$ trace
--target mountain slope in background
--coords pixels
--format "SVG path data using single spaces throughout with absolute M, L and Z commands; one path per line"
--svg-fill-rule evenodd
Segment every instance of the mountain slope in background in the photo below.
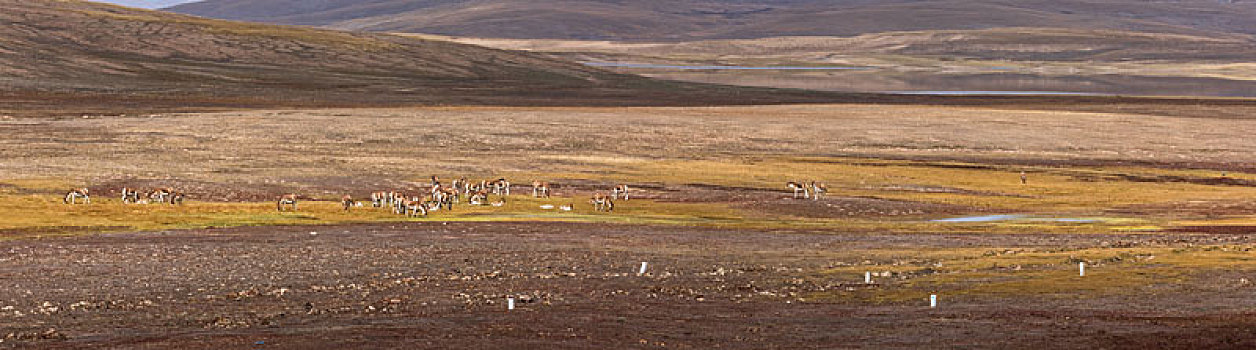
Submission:
M 155 9 L 164 8 L 192 2 L 199 0 L 93 0 L 93 1 L 113 4 L 132 7 L 150 9 Z
M 172 7 L 170 11 L 216 18 L 373 31 L 421 33 L 479 37 L 623 40 L 678 40 L 776 37 L 781 36 L 844 36 L 895 31 L 960 30 L 1012 27 L 1099 29 L 1203 35 L 1222 33 L 1256 34 L 1256 0 L 818 0 L 338 0 L 209 0 Z
M 282 101 L 334 105 L 433 104 L 621 104 L 702 101 L 704 96 L 722 98 L 718 87 L 659 81 L 605 71 L 532 53 L 506 51 L 470 45 L 384 35 L 223 21 L 81 1 L 34 0 L 0 0 L 0 55 L 0 94 L 101 94 L 131 98 L 144 94 L 164 98 L 184 97 L 232 104 L 241 101 Z M 791 93 L 755 95 L 768 99 Z

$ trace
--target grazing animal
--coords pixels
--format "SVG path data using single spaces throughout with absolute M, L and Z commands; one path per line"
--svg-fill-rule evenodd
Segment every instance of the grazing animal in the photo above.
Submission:
M 139 202 L 139 191 L 135 189 L 125 188 L 125 186 L 122 190 L 121 195 L 122 203 L 126 204 L 129 203 L 134 204 Z
M 613 200 L 608 196 L 600 192 L 593 194 L 590 203 L 594 205 L 595 211 L 604 211 L 608 212 L 613 211 L 614 207 Z
M 354 206 L 354 203 L 351 196 L 349 195 L 344 195 L 342 198 L 342 202 L 343 210 L 347 212 Z
M 624 201 L 629 200 L 629 187 L 625 184 L 619 184 L 612 189 L 612 199 L 618 199 L 622 195 Z
M 539 181 L 535 181 L 532 183 L 533 191 L 533 198 L 550 198 L 550 184 L 547 182 Z
M 791 181 L 787 183 L 787 187 L 793 191 L 794 197 L 792 198 L 797 199 L 800 192 L 803 196 L 803 198 L 809 198 L 810 196 L 808 192 L 807 186 L 799 182 Z
M 812 196 L 811 196 L 813 200 L 819 200 L 821 196 L 827 192 L 827 187 L 824 183 L 813 181 L 809 183 L 809 188 L 810 186 L 812 192 Z
M 277 202 L 277 210 L 282 212 L 286 206 L 291 208 L 291 211 L 295 212 L 298 211 L 297 198 L 296 194 L 288 194 L 279 198 Z
M 69 204 L 77 204 L 77 200 L 81 197 L 84 201 L 84 204 L 90 204 L 90 196 L 88 188 L 81 188 L 77 189 L 70 189 L 65 197 L 64 203 Z
M 159 203 L 166 203 L 173 191 L 173 189 L 167 188 L 163 188 L 159 189 L 155 189 L 149 192 L 148 197 L 152 202 Z

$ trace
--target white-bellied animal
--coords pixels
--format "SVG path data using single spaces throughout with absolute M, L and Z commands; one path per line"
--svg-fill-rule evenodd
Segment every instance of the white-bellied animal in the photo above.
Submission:
M 422 201 L 416 200 L 403 200 L 402 205 L 404 209 L 403 212 L 407 217 L 427 216 L 429 212 L 428 204 Z
M 406 202 L 408 201 L 403 194 L 399 193 L 394 193 L 393 198 L 390 205 L 391 209 L 394 214 L 404 214 L 406 209 Z M 414 199 L 417 200 L 417 198 Z
M 294 194 L 288 194 L 279 198 L 277 202 L 277 210 L 283 212 L 285 207 L 290 207 L 293 212 L 298 210 L 297 200 L 297 196 Z
M 600 192 L 599 192 L 592 195 L 590 203 L 593 204 L 595 211 L 604 211 L 609 212 L 614 209 L 614 203 L 612 199 L 608 196 Z
M 171 193 L 172 195 L 173 190 L 169 188 L 161 188 L 159 189 L 155 189 L 149 192 L 148 197 L 153 203 L 165 203 L 169 200 Z
M 620 184 L 615 186 L 612 190 L 612 199 L 619 199 L 621 195 L 624 201 L 629 200 L 629 187 L 625 184 Z
M 505 197 L 503 197 L 503 198 L 497 201 L 491 203 L 491 206 L 496 207 L 503 207 L 506 203 Z
M 469 205 L 485 205 L 488 200 L 489 190 L 481 189 L 468 197 L 468 201 Z
M 532 183 L 533 191 L 533 198 L 550 198 L 550 184 L 547 182 L 539 181 L 535 181 Z
M 560 208 L 560 210 L 565 211 L 572 211 L 574 208 L 574 204 L 565 204 L 567 205 L 562 205 Z
M 827 187 L 824 183 L 812 181 L 809 185 L 812 193 L 812 200 L 819 200 L 821 196 L 827 192 Z
M 492 193 L 496 195 L 503 195 L 507 196 L 510 195 L 510 189 L 511 185 L 507 180 L 503 178 L 499 178 L 499 179 L 492 181 L 487 184 L 487 187 L 492 189 Z
M 341 202 L 343 207 L 343 210 L 347 212 L 348 211 L 354 206 L 354 203 L 351 196 L 349 195 L 344 195 Z
M 135 204 L 139 202 L 139 192 L 137 189 L 133 189 L 124 187 L 121 192 L 122 203 L 127 204 Z
M 443 198 L 445 203 L 448 207 L 451 211 L 454 203 L 460 203 L 460 199 L 461 195 L 459 191 L 455 188 L 447 188 L 442 190 L 444 194 Z
M 482 181 L 478 183 L 472 182 L 465 182 L 462 189 L 464 195 L 470 196 L 472 193 L 477 192 L 482 189 L 486 181 Z
M 90 204 L 90 194 L 87 188 L 70 189 L 64 198 L 63 202 L 67 204 L 77 204 L 77 200 L 81 197 L 84 201 L 84 204 Z
M 796 199 L 799 197 L 799 193 L 803 194 L 803 198 L 810 198 L 808 191 L 807 186 L 799 182 L 791 181 L 787 183 L 787 187 L 793 191 L 793 198 Z
M 372 206 L 376 208 L 380 208 L 386 205 L 387 198 L 388 194 L 387 192 L 380 191 L 378 192 L 373 192 L 371 195 Z

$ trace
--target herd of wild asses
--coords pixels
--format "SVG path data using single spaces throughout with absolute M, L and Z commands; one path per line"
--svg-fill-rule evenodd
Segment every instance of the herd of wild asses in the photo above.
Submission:
M 373 192 L 370 196 L 371 206 L 375 208 L 389 208 L 395 214 L 411 217 L 427 216 L 431 211 L 450 210 L 465 197 L 468 205 L 482 206 L 487 205 L 499 207 L 504 206 L 506 199 L 511 194 L 511 183 L 504 178 L 474 182 L 460 177 L 446 187 L 437 176 L 432 176 L 428 194 L 408 195 L 400 191 L 385 191 Z M 121 188 L 121 200 L 122 204 L 148 204 L 155 203 L 175 205 L 184 203 L 185 194 L 172 188 L 158 188 L 142 194 L 139 189 Z M 613 187 L 608 193 L 594 192 L 589 202 L 596 212 L 613 212 L 617 200 L 629 201 L 629 185 L 620 184 Z M 819 200 L 827 191 L 827 187 L 823 182 L 809 181 L 789 181 L 785 186 L 793 192 L 795 200 L 800 195 L 806 199 Z M 65 204 L 78 204 L 81 198 L 83 204 L 91 204 L 89 188 L 76 188 L 69 190 L 64 199 Z M 282 195 L 276 202 L 276 209 L 281 212 L 298 210 L 298 195 L 294 193 Z M 551 191 L 550 182 L 534 181 L 532 185 L 532 197 L 537 198 L 550 198 Z M 364 205 L 345 194 L 341 199 L 344 212 Z M 573 203 L 559 207 L 566 212 L 574 209 Z M 498 196 L 499 200 L 491 201 L 489 196 Z M 543 209 L 553 209 L 552 205 L 543 205 Z

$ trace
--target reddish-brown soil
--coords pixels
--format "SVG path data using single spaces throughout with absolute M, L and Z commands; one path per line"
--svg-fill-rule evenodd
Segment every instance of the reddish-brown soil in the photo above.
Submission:
M 377 348 L 791 348 L 934 348 L 944 346 L 987 348 L 1248 348 L 1256 346 L 1256 314 L 1256 288 L 1216 288 L 1239 276 L 1201 276 L 1191 285 L 1123 296 L 1033 297 L 945 297 L 940 308 L 929 310 L 923 294 L 918 302 L 874 304 L 853 300 L 807 300 L 804 295 L 838 288 L 894 288 L 860 285 L 860 276 L 817 276 L 816 272 L 839 263 L 858 263 L 858 250 L 999 247 L 1091 247 L 1115 241 L 1134 246 L 1184 246 L 1209 243 L 1251 243 L 1256 237 L 1183 234 L 1137 235 L 822 235 L 639 226 L 517 223 L 423 223 L 303 227 L 266 227 L 117 234 L 0 243 L 0 328 L 4 346 L 32 346 L 42 348 Z M 506 311 L 506 294 L 521 298 L 517 310 Z M 635 273 L 641 261 L 651 262 L 646 276 Z

